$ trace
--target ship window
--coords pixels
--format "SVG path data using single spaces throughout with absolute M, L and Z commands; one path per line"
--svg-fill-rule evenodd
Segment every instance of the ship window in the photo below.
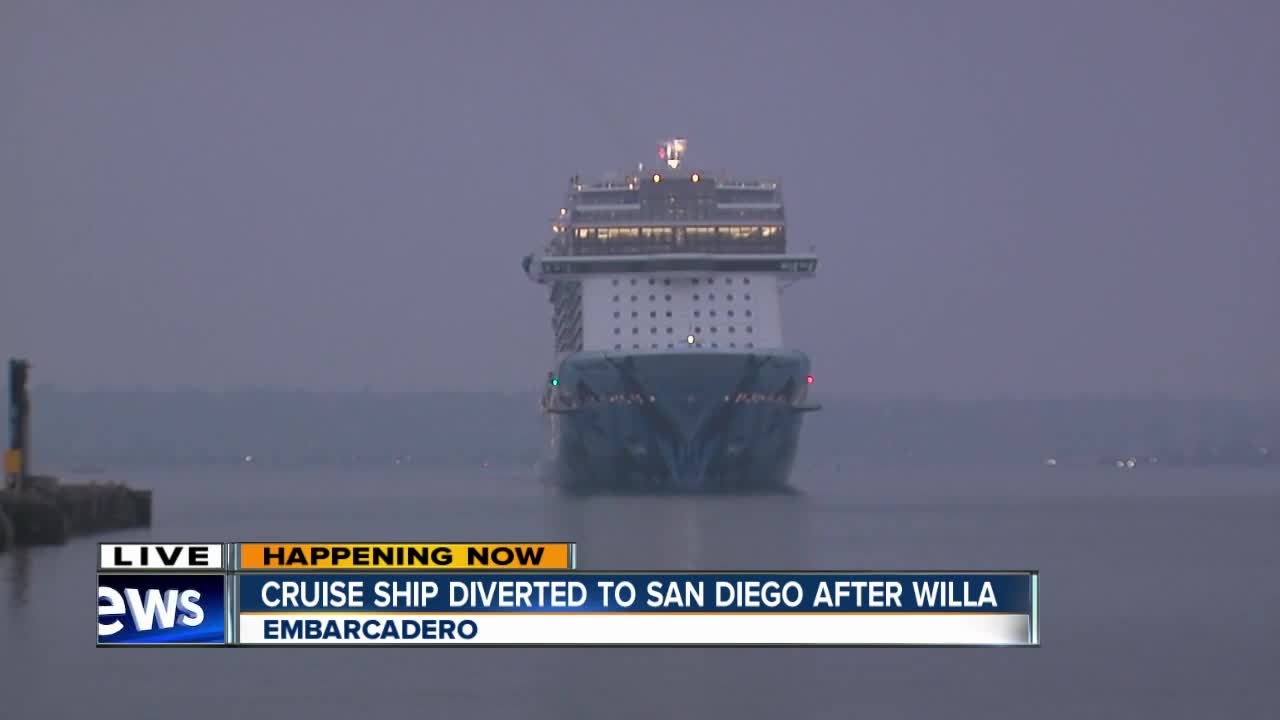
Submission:
M 718 343 L 712 343 L 711 346 L 713 348 L 718 348 Z
M 730 293 L 728 295 L 727 293 L 726 299 L 729 301 L 733 301 L 733 295 L 734 294 Z
M 752 312 L 750 309 L 746 309 L 748 310 L 745 310 L 745 314 L 747 317 L 751 317 L 752 316 Z
M 637 281 L 635 278 L 631 278 L 630 280 L 630 284 L 634 286 L 635 284 L 636 286 Z
M 634 318 L 638 317 L 638 313 L 636 311 L 632 311 L 631 313 L 631 317 Z
M 621 350 L 622 346 L 619 344 L 615 344 L 614 348 L 616 349 L 614 350 Z
M 619 280 L 616 278 L 615 277 L 612 281 L 612 285 L 615 286 L 616 286 L 619 284 Z
M 725 284 L 728 285 L 732 285 L 732 279 L 733 278 L 729 277 L 725 279 Z
M 731 348 L 736 348 L 736 343 L 730 343 L 729 346 Z
M 714 310 L 710 310 L 709 312 L 709 316 L 711 317 L 715 317 L 716 315 L 716 311 Z
M 649 297 L 649 301 L 652 302 L 656 300 L 656 296 L 651 294 Z
M 695 293 L 696 294 L 693 294 L 692 298 L 694 301 L 698 301 L 700 299 L 700 295 Z
M 751 296 L 749 293 L 744 295 L 744 300 L 749 301 L 751 300 Z
M 633 327 L 632 329 L 633 335 L 638 334 L 638 332 L 639 328 Z
M 650 317 L 652 318 L 656 318 L 656 311 L 651 311 L 650 313 Z
M 667 347 L 670 349 L 674 347 L 673 344 L 669 343 L 668 343 Z
M 619 311 L 615 311 L 613 314 L 614 319 L 615 318 L 619 318 L 620 317 L 620 313 Z
M 657 328 L 655 327 L 651 327 L 651 334 L 657 334 Z
M 614 303 L 619 301 L 619 297 L 618 295 L 614 295 L 612 299 Z
M 671 282 L 670 278 L 666 278 L 668 279 L 664 279 L 664 285 L 669 286 L 670 286 Z M 670 299 L 669 297 L 668 295 L 668 299 Z
M 750 278 L 748 277 L 744 277 L 743 280 L 743 284 L 750 284 Z
M 709 285 L 714 283 L 714 278 L 708 278 L 707 280 L 707 284 Z
M 695 334 L 700 334 L 702 330 L 701 327 L 695 327 L 694 330 Z
M 665 316 L 669 318 L 672 317 L 672 312 L 669 310 L 665 312 Z
M 633 349 L 639 349 L 639 345 L 637 344 L 633 344 Z
M 728 310 L 727 313 L 728 317 L 733 317 L 734 315 L 734 311 L 732 310 Z
M 692 281 L 692 284 L 696 286 L 697 285 L 699 284 L 699 280 L 698 278 L 694 278 Z
M 649 284 L 651 285 L 655 285 L 656 284 L 656 280 L 654 278 L 650 278 L 649 280 Z
M 728 332 L 730 333 L 734 333 L 735 331 L 735 326 L 732 326 L 732 325 L 728 327 Z
M 712 333 L 716 333 L 717 332 L 717 328 L 714 326 L 713 325 L 710 329 L 711 334 Z
M 693 312 L 694 317 L 700 317 L 700 311 L 695 310 L 694 313 Z
M 620 333 L 620 328 L 615 327 L 614 329 L 614 333 L 615 335 L 619 335 Z
M 653 343 L 652 345 L 651 343 L 651 349 L 656 349 L 658 348 L 658 344 L 657 343 Z
M 715 297 L 714 293 L 710 293 L 709 295 L 708 293 L 708 300 L 712 300 L 712 302 L 715 298 Z
M 747 333 L 752 333 L 753 329 L 752 326 L 748 325 L 745 329 Z
M 749 343 L 746 343 L 745 347 L 749 348 L 753 348 L 754 347 L 753 343 L 747 342 Z
M 674 330 L 670 327 L 668 327 L 667 326 L 666 331 L 667 334 L 671 334 L 673 331 Z
M 671 299 L 672 299 L 670 294 L 668 294 L 664 296 L 665 301 L 671 301 Z
M 635 295 L 630 296 L 630 301 L 634 302 L 637 300 L 637 296 Z

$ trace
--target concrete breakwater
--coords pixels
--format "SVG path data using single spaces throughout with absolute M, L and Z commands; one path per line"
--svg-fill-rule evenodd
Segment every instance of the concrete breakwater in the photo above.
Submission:
M 22 491 L 0 489 L 0 553 L 18 547 L 62 544 L 74 536 L 124 529 L 151 527 L 151 491 L 133 489 L 117 483 L 86 483 L 66 484 L 48 476 L 29 476 Z

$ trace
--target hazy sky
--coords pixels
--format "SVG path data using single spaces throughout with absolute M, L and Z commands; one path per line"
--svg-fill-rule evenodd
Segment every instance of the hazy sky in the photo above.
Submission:
M 784 303 L 787 341 L 811 353 L 821 387 L 840 390 L 959 394 L 1109 392 L 1276 394 L 1280 387 L 1280 4 L 1272 2 L 694 2 L 65 2 L 0 0 L 0 353 L 30 356 L 37 380 L 76 387 L 281 385 L 319 388 L 538 388 L 552 352 L 546 292 L 521 275 L 519 258 L 545 240 L 568 177 L 650 162 L 658 138 L 687 135 L 691 164 L 784 179 L 792 242 L 818 246 L 819 278 L 791 288 Z

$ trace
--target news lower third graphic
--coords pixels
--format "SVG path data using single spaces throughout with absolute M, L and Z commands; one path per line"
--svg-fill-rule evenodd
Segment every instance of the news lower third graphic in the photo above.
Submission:
M 226 641 L 226 576 L 205 574 L 99 574 L 98 579 L 98 644 L 160 644 L 164 645 L 203 644 L 223 645 Z
M 1039 647 L 1038 574 L 1034 572 L 577 572 L 575 543 L 519 544 L 277 544 L 127 545 L 103 543 L 100 549 L 98 646 L 216 645 L 237 647 L 318 645 L 643 646 L 972 646 Z

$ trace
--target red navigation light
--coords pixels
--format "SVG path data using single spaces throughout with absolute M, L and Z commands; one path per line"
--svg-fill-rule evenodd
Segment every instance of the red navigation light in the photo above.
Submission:
M 806 378 L 806 383 L 809 384 L 813 384 L 814 382 L 814 376 L 812 375 L 807 375 Z

